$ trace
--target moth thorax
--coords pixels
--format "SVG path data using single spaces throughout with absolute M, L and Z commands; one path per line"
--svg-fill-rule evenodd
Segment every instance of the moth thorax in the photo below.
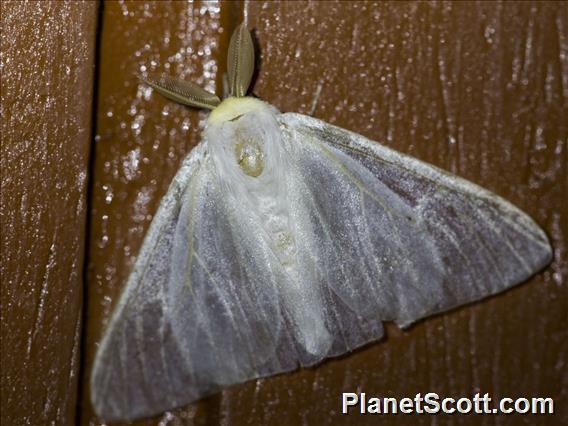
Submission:
M 238 137 L 234 149 L 237 163 L 243 172 L 247 175 L 253 177 L 258 177 L 262 172 L 264 168 L 264 153 L 261 145 L 254 138 L 246 136 L 248 137 Z

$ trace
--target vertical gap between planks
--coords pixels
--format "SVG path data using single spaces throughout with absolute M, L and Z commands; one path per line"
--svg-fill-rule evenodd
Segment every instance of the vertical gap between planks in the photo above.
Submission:
M 100 1 L 97 6 L 95 30 L 95 51 L 94 55 L 93 86 L 91 105 L 91 121 L 90 142 L 88 156 L 86 195 L 86 211 L 85 230 L 84 259 L 82 271 L 82 282 L 83 287 L 81 311 L 81 325 L 80 350 L 78 371 L 79 379 L 77 382 L 78 387 L 77 392 L 77 404 L 75 412 L 75 424 L 82 424 L 84 420 L 85 379 L 90 376 L 86 374 L 88 367 L 85 362 L 86 358 L 86 339 L 87 331 L 88 297 L 88 269 L 90 262 L 90 251 L 91 227 L 92 217 L 91 213 L 93 200 L 93 188 L 94 182 L 93 175 L 96 158 L 95 151 L 95 138 L 98 130 L 97 123 L 97 116 L 99 100 L 98 92 L 100 76 L 101 38 L 103 27 L 103 20 L 104 2 Z

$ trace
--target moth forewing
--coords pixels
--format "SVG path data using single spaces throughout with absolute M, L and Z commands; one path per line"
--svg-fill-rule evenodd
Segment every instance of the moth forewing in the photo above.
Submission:
M 306 184 L 314 198 L 318 220 L 327 223 L 329 237 L 322 233 L 316 251 L 329 285 L 350 307 L 358 312 L 378 315 L 382 320 L 391 319 L 403 327 L 423 317 L 489 296 L 522 282 L 549 263 L 552 257 L 552 251 L 546 235 L 530 217 L 504 199 L 472 183 L 408 156 L 396 152 L 356 134 L 300 114 L 283 114 L 279 118 L 286 132 L 301 152 L 296 159 Z M 335 191 L 321 191 L 325 179 Z M 342 247 L 341 253 L 333 254 L 336 246 Z M 365 253 L 367 261 L 361 262 L 361 253 Z M 328 214 L 335 209 L 343 214 Z M 315 177 L 312 170 L 319 170 Z

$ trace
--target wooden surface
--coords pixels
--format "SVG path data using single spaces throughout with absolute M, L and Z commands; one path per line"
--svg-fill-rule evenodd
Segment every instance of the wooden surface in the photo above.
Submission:
M 81 314 L 87 202 L 88 158 L 91 142 L 91 124 L 97 3 L 43 3 L 1 2 L 2 51 L 1 128 L 1 273 L 1 425 L 70 425 L 75 423 L 81 340 Z
M 150 90 L 135 78 L 144 68 L 190 79 L 221 95 L 228 36 L 245 16 L 258 44 L 259 68 L 253 93 L 284 111 L 303 112 L 356 132 L 457 174 L 500 194 L 531 215 L 548 232 L 555 250 L 554 262 L 530 281 L 501 295 L 421 322 L 405 331 L 388 324 L 388 337 L 352 354 L 301 371 L 239 385 L 193 405 L 138 424 L 156 425 L 359 424 L 560 424 L 567 421 L 568 377 L 566 373 L 568 316 L 566 239 L 568 232 L 568 153 L 568 11 L 562 3 L 523 3 L 227 2 L 221 3 L 105 2 L 100 17 L 97 105 L 88 236 L 87 299 L 81 401 L 76 410 L 82 424 L 99 424 L 90 407 L 87 382 L 96 346 L 158 204 L 184 156 L 198 142 L 207 114 L 171 103 Z M 4 100 L 5 68 L 2 69 L 3 161 L 15 172 L 2 175 L 2 424 L 5 419 L 29 419 L 30 424 L 44 424 L 41 411 L 22 412 L 25 404 L 62 413 L 69 405 L 45 405 L 46 395 L 34 389 L 37 398 L 17 403 L 37 382 L 56 387 L 69 378 L 69 368 L 25 361 L 30 324 L 41 324 L 34 336 L 46 345 L 58 344 L 59 353 L 72 353 L 79 335 L 71 333 L 67 344 L 52 337 L 77 328 L 76 306 L 68 300 L 79 296 L 78 287 L 69 288 L 69 282 L 48 274 L 49 253 L 35 250 L 36 240 L 84 238 L 83 230 L 73 228 L 76 209 L 65 202 L 79 193 L 65 186 L 57 192 L 57 176 L 77 171 L 80 145 L 59 141 L 67 157 L 47 162 L 20 134 L 6 140 L 7 116 L 14 122 L 26 109 L 10 109 Z M 552 397 L 556 400 L 556 416 L 380 416 L 340 416 L 340 395 L 344 391 L 402 398 L 429 391 L 456 397 L 488 392 L 493 397 Z M 70 215 L 39 223 L 32 204 L 21 204 L 34 195 L 43 208 Z M 46 98 L 23 122 L 32 123 L 47 115 L 50 104 Z M 62 132 L 66 122 L 52 121 L 44 140 Z M 79 262 L 81 256 L 70 243 L 65 260 Z M 55 313 L 36 319 L 40 300 Z M 4 222 L 20 226 L 18 233 L 6 232 Z M 48 299 L 41 299 L 42 282 L 48 282 Z M 35 161 L 48 163 L 40 176 Z M 15 280 L 14 271 L 35 278 Z M 30 63 L 15 51 L 12 55 L 30 67 Z M 31 368 L 17 378 L 15 368 Z M 56 423 L 73 424 L 68 415 Z M 79 102 L 75 93 L 67 93 L 69 99 Z M 5 192 L 5 179 L 13 185 Z M 5 251 L 17 247 L 6 259 Z

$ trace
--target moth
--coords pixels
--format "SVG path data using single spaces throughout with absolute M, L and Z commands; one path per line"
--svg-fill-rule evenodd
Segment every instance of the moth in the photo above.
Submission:
M 97 415 L 106 420 L 130 420 L 155 415 L 210 395 L 230 385 L 318 364 L 326 358 L 341 355 L 383 336 L 382 321 L 392 321 L 403 328 L 424 317 L 495 294 L 527 279 L 551 261 L 551 248 L 545 234 L 532 219 L 504 199 L 476 185 L 416 159 L 397 152 L 357 134 L 302 114 L 282 113 L 268 103 L 246 95 L 254 69 L 254 51 L 250 33 L 242 23 L 231 37 L 228 56 L 230 96 L 223 101 L 192 83 L 168 77 L 146 78 L 146 83 L 166 97 L 189 106 L 212 109 L 201 142 L 188 154 L 161 202 L 97 352 L 90 380 L 91 399 Z

